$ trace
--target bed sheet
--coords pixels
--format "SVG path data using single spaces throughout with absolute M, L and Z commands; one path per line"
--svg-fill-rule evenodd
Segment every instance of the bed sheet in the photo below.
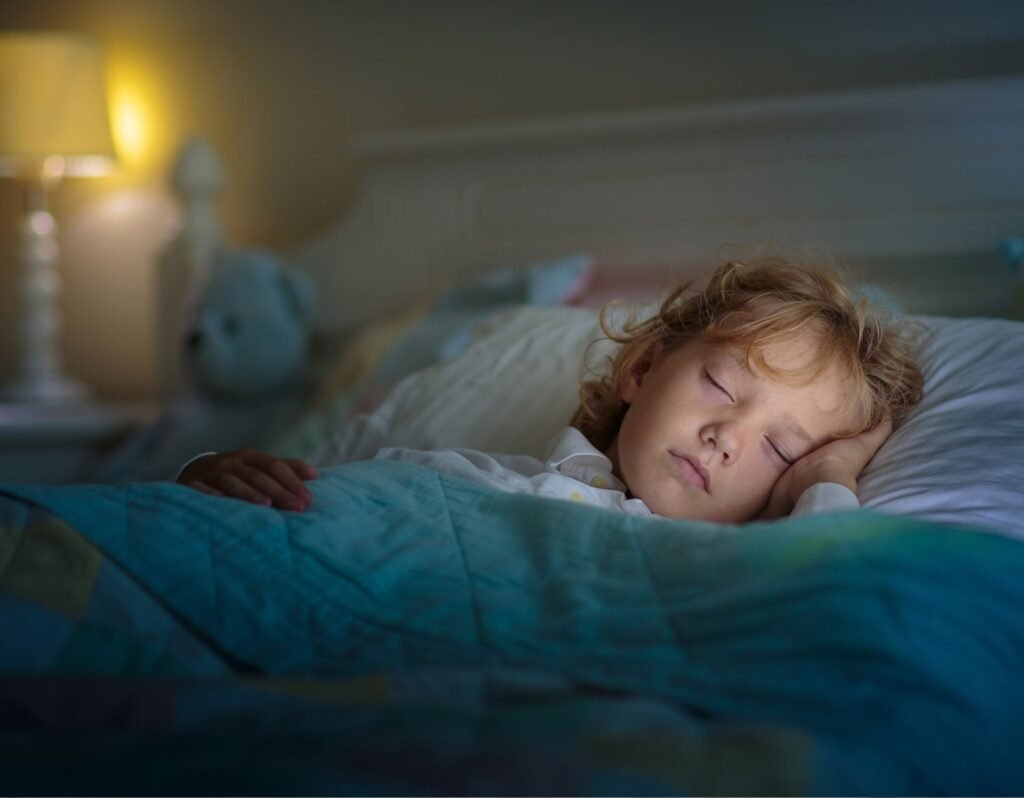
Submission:
M 210 497 L 167 483 L 114 486 L 3 486 L 0 504 L 0 629 L 6 642 L 0 661 L 0 775 L 4 792 L 347 793 L 745 793 L 876 794 L 1017 793 L 1024 781 L 1019 752 L 1024 695 L 1016 686 L 1024 663 L 1023 544 L 1011 539 L 862 511 L 740 527 L 629 517 L 566 502 L 496 492 L 408 464 L 364 461 L 326 469 L 311 486 L 316 498 L 311 512 L 292 514 Z

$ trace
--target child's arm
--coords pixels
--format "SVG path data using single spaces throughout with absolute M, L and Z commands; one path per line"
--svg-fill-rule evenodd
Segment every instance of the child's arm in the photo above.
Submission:
M 316 478 L 316 469 L 301 460 L 281 458 L 271 454 L 250 449 L 231 452 L 205 455 L 190 462 L 177 477 L 177 482 L 210 495 L 238 498 L 264 506 L 274 506 L 280 509 L 304 511 L 312 501 L 312 495 L 302 481 Z
M 874 428 L 854 437 L 833 441 L 809 453 L 792 464 L 780 478 L 774 487 L 768 503 L 758 518 L 778 518 L 789 514 L 804 491 L 817 483 L 838 483 L 856 494 L 857 480 L 860 474 L 892 432 L 892 422 L 887 419 Z

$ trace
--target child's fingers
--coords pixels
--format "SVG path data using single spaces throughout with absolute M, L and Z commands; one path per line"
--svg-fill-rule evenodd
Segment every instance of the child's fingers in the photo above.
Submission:
M 271 462 L 267 469 L 269 474 L 287 489 L 307 503 L 312 502 L 312 495 L 301 478 L 294 470 L 290 461 L 277 459 Z
M 303 482 L 303 478 L 316 478 L 315 469 L 299 460 L 286 460 L 267 453 L 248 449 L 195 461 L 206 466 L 200 473 L 186 476 L 188 485 L 209 495 L 237 498 L 263 506 L 275 506 L 281 509 L 303 511 L 312 503 L 313 496 Z
M 308 503 L 304 497 L 297 494 L 281 483 L 270 474 L 258 468 L 242 465 L 234 473 L 250 486 L 265 496 L 270 498 L 275 506 L 282 509 L 301 511 L 305 509 Z
M 280 458 L 271 454 L 257 451 L 246 452 L 241 462 L 269 473 L 299 496 L 304 497 L 311 501 L 312 497 L 302 480 L 316 478 L 316 472 L 314 468 L 300 460 Z
M 222 473 L 217 476 L 216 481 L 210 480 L 214 487 L 222 491 L 224 495 L 240 499 L 264 506 L 270 506 L 272 502 L 271 498 L 257 490 L 234 474 L 228 473 Z
M 873 428 L 864 432 L 859 436 L 866 450 L 869 457 L 873 456 L 881 447 L 892 434 L 892 422 L 890 418 L 885 418 Z
M 315 467 L 299 459 L 288 459 L 284 461 L 291 466 L 294 473 L 304 480 L 317 479 L 317 472 Z

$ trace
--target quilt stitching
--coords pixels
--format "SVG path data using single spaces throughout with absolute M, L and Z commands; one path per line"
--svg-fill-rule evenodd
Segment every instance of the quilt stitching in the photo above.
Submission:
M 673 638 L 677 643 L 681 651 L 686 652 L 687 648 L 683 638 L 676 626 L 671 621 L 668 606 L 659 589 L 647 551 L 638 538 L 637 530 L 634 524 L 628 524 L 629 533 L 628 537 L 632 544 L 638 552 L 644 567 L 651 593 L 656 601 L 662 617 Z
M 465 577 L 477 635 L 477 645 L 482 644 L 485 638 L 484 628 L 477 597 L 471 577 L 462 539 L 457 530 L 450 508 L 450 496 L 440 473 L 436 472 L 435 477 L 442 493 L 446 499 L 445 508 L 445 515 L 453 538 L 456 542 Z

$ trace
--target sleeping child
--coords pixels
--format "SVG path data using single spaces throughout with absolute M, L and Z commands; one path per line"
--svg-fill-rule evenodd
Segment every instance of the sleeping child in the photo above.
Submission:
M 544 461 L 524 455 L 487 454 L 469 450 L 426 451 L 383 448 L 374 457 L 421 464 L 501 490 L 567 499 L 630 513 L 730 523 L 858 507 L 856 480 L 868 462 L 922 396 L 923 381 L 909 329 L 870 313 L 864 300 L 856 303 L 837 277 L 813 267 L 779 258 L 765 258 L 749 264 L 731 261 L 716 269 L 703 291 L 692 292 L 688 283 L 671 292 L 651 318 L 627 323 L 620 333 L 610 329 L 602 312 L 602 330 L 618 347 L 600 374 L 580 385 L 580 404 L 567 427 L 554 440 Z M 306 510 L 313 498 L 303 481 L 316 478 L 315 468 L 308 463 L 251 450 L 199 456 L 184 466 L 176 481 L 203 492 L 296 511 Z

